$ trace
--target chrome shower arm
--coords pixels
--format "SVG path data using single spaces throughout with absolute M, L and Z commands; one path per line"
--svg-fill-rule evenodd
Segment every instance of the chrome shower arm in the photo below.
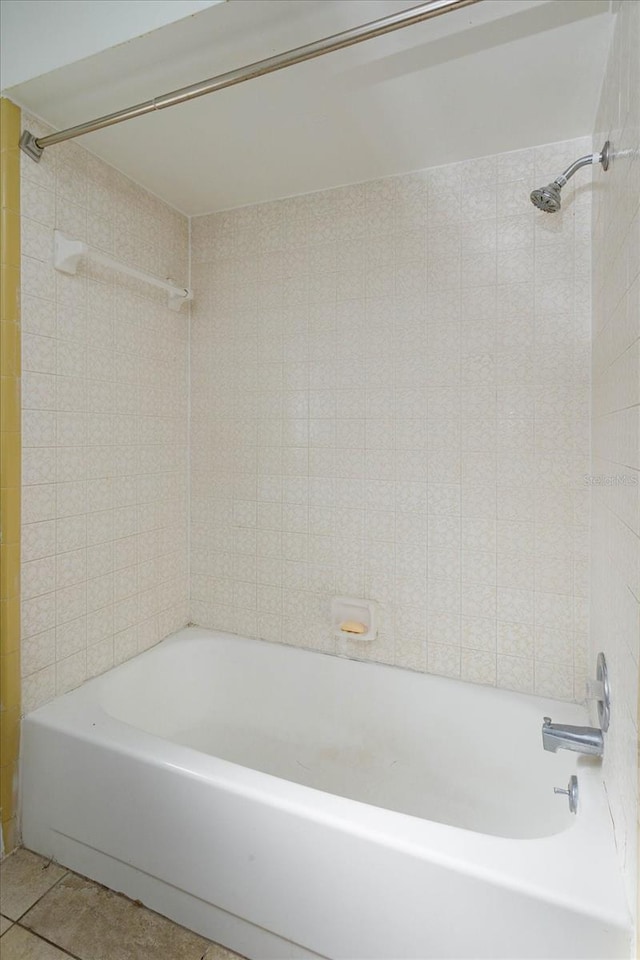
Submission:
M 605 171 L 608 169 L 610 157 L 610 146 L 608 140 L 604 145 L 602 151 L 598 153 L 590 154 L 584 156 L 575 161 L 554 181 L 558 186 L 563 187 L 574 174 L 581 168 L 587 165 L 600 163 Z
M 584 155 L 575 161 L 562 173 L 554 181 L 558 186 L 563 187 L 568 181 L 578 170 L 584 166 L 601 162 L 602 158 L 602 153 Z

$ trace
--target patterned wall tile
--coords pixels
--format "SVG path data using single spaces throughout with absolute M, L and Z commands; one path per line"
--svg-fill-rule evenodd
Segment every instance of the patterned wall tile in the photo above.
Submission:
M 193 219 L 192 254 L 199 296 L 192 313 L 192 618 L 204 625 L 481 682 L 573 699 L 575 664 L 583 671 L 586 624 L 575 614 L 574 597 L 585 598 L 585 577 L 574 578 L 574 564 L 586 562 L 580 531 L 589 529 L 589 501 L 576 502 L 588 450 L 589 366 L 578 317 L 585 308 L 577 277 L 589 284 L 588 200 L 570 184 L 562 214 L 550 225 L 531 206 L 527 196 L 535 179 L 589 149 L 588 141 L 573 141 Z M 336 592 L 370 597 L 380 604 L 380 638 L 365 648 L 331 636 L 328 603 Z
M 172 313 L 150 287 L 90 265 L 73 278 L 56 273 L 49 262 L 55 227 L 158 275 L 188 280 L 188 221 L 75 144 L 48 152 L 39 165 L 22 156 L 23 352 L 23 674 L 24 710 L 29 710 L 137 653 L 187 621 L 187 422 L 188 316 Z

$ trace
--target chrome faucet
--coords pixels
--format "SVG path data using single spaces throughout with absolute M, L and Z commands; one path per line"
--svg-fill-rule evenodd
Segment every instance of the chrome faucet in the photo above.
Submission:
M 550 717 L 544 717 L 542 728 L 542 737 L 544 750 L 555 752 L 559 749 L 564 749 L 587 755 L 602 757 L 604 750 L 604 742 L 602 730 L 596 727 L 576 726 L 554 723 L 553 724 Z

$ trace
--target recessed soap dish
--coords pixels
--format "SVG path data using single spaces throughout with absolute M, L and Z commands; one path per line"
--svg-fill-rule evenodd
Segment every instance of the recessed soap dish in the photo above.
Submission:
M 331 617 L 334 634 L 340 638 L 361 641 L 367 641 L 375 639 L 377 632 L 376 602 L 359 598 L 341 597 L 334 597 L 331 602 Z

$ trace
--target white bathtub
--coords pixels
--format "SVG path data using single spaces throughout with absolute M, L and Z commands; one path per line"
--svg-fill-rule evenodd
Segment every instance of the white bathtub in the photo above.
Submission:
M 540 728 L 544 713 L 559 721 L 585 723 L 586 715 L 580 707 L 192 628 L 25 717 L 23 734 L 22 827 L 25 846 L 143 902 L 179 922 L 256 960 L 311 957 L 345 958 L 609 958 L 630 956 L 629 920 L 615 860 L 610 819 L 597 762 L 542 751 Z M 577 770 L 581 800 L 577 816 L 570 815 L 566 798 L 552 792 Z

